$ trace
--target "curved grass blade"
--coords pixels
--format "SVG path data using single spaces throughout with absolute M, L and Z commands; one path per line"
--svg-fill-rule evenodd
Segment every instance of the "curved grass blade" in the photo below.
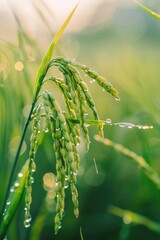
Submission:
M 160 20 L 160 14 L 158 14 L 146 7 L 138 1 L 134 0 L 135 4 L 136 3 L 147 12 L 154 17 L 159 20 Z
M 103 140 L 100 136 L 96 135 L 95 137 L 95 141 L 96 140 L 103 143 L 103 144 L 107 146 L 112 147 L 118 152 L 119 152 L 136 162 L 141 168 L 141 169 L 148 178 L 159 188 L 160 188 L 160 177 L 158 173 L 149 165 L 143 157 L 138 155 L 134 152 L 126 148 L 121 145 L 114 142 L 106 138 L 104 139 Z
M 7 231 L 9 225 L 13 217 L 17 207 L 19 203 L 25 187 L 25 185 L 28 169 L 29 161 L 26 161 L 26 162 L 23 167 L 21 171 L 18 175 L 16 180 L 13 186 L 10 190 L 10 193 L 7 201 L 6 204 L 2 219 L 1 218 L 0 231 L 0 239 L 3 239 L 3 236 L 4 238 Z
M 54 37 L 44 57 L 41 63 L 37 74 L 35 83 L 34 87 L 34 91 L 37 91 L 41 85 L 45 76 L 47 72 L 49 63 L 51 59 L 52 55 L 57 44 L 63 33 L 71 19 L 78 5 L 78 3 L 71 12 L 59 30 Z
M 109 205 L 108 211 L 112 214 L 120 217 L 123 218 L 124 223 L 127 224 L 131 224 L 131 223 L 145 226 L 146 227 L 155 232 L 160 233 L 160 225 L 159 223 L 152 220 L 146 217 L 141 215 L 128 210 L 120 209 L 122 208 L 116 207 L 111 205 L 110 207 Z
M 82 228 L 80 226 L 80 236 L 81 240 L 85 240 L 84 239 L 82 232 Z

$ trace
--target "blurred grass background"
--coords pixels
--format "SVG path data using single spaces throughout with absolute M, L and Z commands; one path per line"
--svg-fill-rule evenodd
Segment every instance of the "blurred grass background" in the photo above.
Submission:
M 116 122 L 130 122 L 134 124 L 154 125 L 154 130 L 144 130 L 121 128 L 117 126 L 111 126 L 105 127 L 105 136 L 110 139 L 125 146 L 143 156 L 152 167 L 159 172 L 160 166 L 159 158 L 160 154 L 159 149 L 160 144 L 159 115 L 160 106 L 159 89 L 159 79 L 160 75 L 159 66 L 160 53 L 159 49 L 160 27 L 159 22 L 146 13 L 133 2 L 128 0 L 115 1 L 111 0 L 89 1 L 81 0 L 79 7 L 66 33 L 57 48 L 56 55 L 64 55 L 88 65 L 107 78 L 119 91 L 121 101 L 117 102 L 99 88 L 95 83 L 91 83 L 86 79 L 96 104 L 101 119 L 109 118 Z M 46 193 L 43 188 L 43 177 L 45 173 L 55 171 L 55 162 L 50 135 L 46 134 L 43 144 L 39 149 L 36 158 L 37 168 L 33 190 L 33 200 L 32 207 L 33 223 L 31 229 L 25 229 L 23 225 L 24 211 L 22 202 L 10 227 L 7 239 L 76 239 L 80 239 L 80 227 L 85 240 L 107 239 L 112 240 L 159 239 L 159 234 L 144 226 L 137 224 L 126 224 L 122 219 L 112 215 L 108 210 L 109 204 L 136 212 L 158 222 L 160 221 L 160 191 L 131 160 L 94 140 L 94 135 L 98 133 L 93 125 L 90 129 L 91 142 L 89 151 L 85 156 L 83 142 L 80 147 L 81 157 L 81 169 L 78 180 L 80 211 L 80 217 L 76 220 L 73 215 L 73 206 L 69 195 L 66 200 L 66 211 L 61 231 L 56 237 L 53 232 L 54 203 L 46 204 Z M 64 20 L 68 13 L 74 5 L 74 1 L 34 1 L 6 1 L 0 0 L 0 12 L 1 16 L 0 29 L 0 129 L 0 205 L 2 204 L 22 128 L 26 118 L 29 107 L 32 101 L 32 89 L 36 73 L 43 55 L 56 30 Z M 27 158 L 29 147 L 29 131 L 24 143 L 19 164 L 19 169 Z M 141 1 L 154 10 L 159 9 L 160 5 L 155 0 L 151 2 Z M 54 90 L 56 97 L 60 94 Z M 98 169 L 98 175 L 95 166 L 95 161 Z

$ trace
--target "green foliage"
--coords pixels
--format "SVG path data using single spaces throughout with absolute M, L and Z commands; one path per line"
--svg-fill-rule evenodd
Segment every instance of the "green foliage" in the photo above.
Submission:
M 159 20 L 160 20 L 160 14 L 158 14 L 146 7 L 142 4 L 139 2 L 135 0 L 134 0 L 139 6 L 151 15 L 155 18 Z
M 45 112 L 42 116 L 46 116 L 46 125 L 50 123 L 50 127 L 54 144 L 54 150 L 56 158 L 56 196 L 57 200 L 55 222 L 55 232 L 56 234 L 61 227 L 61 222 L 64 214 L 65 196 L 65 189 L 70 186 L 74 208 L 74 214 L 77 218 L 79 215 L 79 211 L 78 192 L 76 187 L 77 177 L 76 177 L 79 170 L 79 166 L 80 158 L 78 153 L 77 146 L 80 142 L 80 134 L 79 129 L 73 121 L 79 121 L 80 125 L 86 144 L 86 151 L 89 151 L 89 142 L 90 144 L 88 129 L 88 125 L 86 121 L 86 115 L 88 115 L 87 105 L 92 112 L 98 126 L 98 131 L 102 138 L 103 134 L 103 124 L 100 120 L 96 107 L 87 85 L 86 85 L 77 69 L 78 67 L 86 74 L 98 83 L 103 89 L 112 94 L 115 98 L 119 100 L 118 91 L 104 78 L 94 71 L 85 65 L 60 57 L 54 59 L 50 61 L 54 50 L 57 43 L 70 20 L 77 6 L 76 6 L 70 14 L 65 22 L 55 36 L 44 57 L 38 71 L 35 83 L 35 94 L 29 114 L 21 139 L 17 152 L 8 188 L 9 189 L 22 146 L 23 141 L 29 124 L 33 119 L 32 134 L 30 140 L 29 167 L 27 175 L 26 185 L 25 208 L 25 219 L 24 223 L 25 227 L 29 227 L 32 218 L 30 212 L 30 207 L 32 200 L 32 193 L 33 173 L 36 169 L 35 161 L 35 155 L 37 148 L 37 141 L 42 127 L 41 120 L 41 111 L 44 106 Z M 43 84 L 47 80 L 55 81 L 56 85 L 61 89 L 61 93 L 63 94 L 66 105 L 66 111 L 62 111 L 58 101 L 54 98 L 52 94 L 46 91 L 39 95 Z M 64 79 L 61 79 L 53 77 L 46 77 L 48 70 L 54 66 L 58 67 L 59 71 L 64 75 Z M 40 96 L 42 96 L 44 103 L 36 105 Z M 3 204 L 8 204 L 5 200 Z
M 47 237 L 50 218 L 55 214 L 55 233 L 57 233 L 63 221 L 63 227 L 58 237 L 68 239 L 75 238 L 88 239 L 106 238 L 114 239 L 114 234 L 118 234 L 118 224 L 113 222 L 110 216 L 105 217 L 103 206 L 111 202 L 115 202 L 119 205 L 124 205 L 128 208 L 134 206 L 138 211 L 142 208 L 151 216 L 156 216 L 159 205 L 159 190 L 146 182 L 146 178 L 139 179 L 135 170 L 130 168 L 130 162 L 122 161 L 122 154 L 132 159 L 140 168 L 139 169 L 159 188 L 159 174 L 155 169 L 159 169 L 157 136 L 159 132 L 159 125 L 144 136 L 143 133 L 137 132 L 135 128 L 142 129 L 151 129 L 155 124 L 153 119 L 149 121 L 150 126 L 128 123 L 129 119 L 143 123 L 143 119 L 136 117 L 135 113 L 139 107 L 150 112 L 151 116 L 155 116 L 152 102 L 156 97 L 157 88 L 150 87 L 151 75 L 145 79 L 149 69 L 153 70 L 155 80 L 159 74 L 156 70 L 158 63 L 155 58 L 147 57 L 140 59 L 140 51 L 136 50 L 136 57 L 131 54 L 125 56 L 125 51 L 115 48 L 116 43 L 106 44 L 105 52 L 109 54 L 105 56 L 103 44 L 97 42 L 96 35 L 92 36 L 87 49 L 87 60 L 94 66 L 93 56 L 97 70 L 106 76 L 107 67 L 113 80 L 118 79 L 123 102 L 116 107 L 110 98 L 102 100 L 104 90 L 110 93 L 115 99 L 119 100 L 118 92 L 107 80 L 87 66 L 65 57 L 57 57 L 51 60 L 53 52 L 66 26 L 74 13 L 74 9 L 52 42 L 40 66 L 35 82 L 33 103 L 26 122 L 16 157 L 15 165 L 20 168 L 20 161 L 18 161 L 21 151 L 24 138 L 28 147 L 30 144 L 28 167 L 25 184 L 25 227 L 31 226 L 27 233 L 29 238 L 35 240 Z M 26 45 L 32 46 L 36 57 L 36 68 L 41 58 L 40 50 L 36 48 L 38 44 L 29 39 L 15 13 L 14 15 L 18 29 L 19 48 L 8 44 L 9 54 L 5 52 L 3 58 L 3 64 L 7 58 L 8 73 L 10 67 L 19 59 L 24 63 L 25 67 L 20 76 L 12 70 L 6 82 L 4 70 L 0 82 L 0 106 L 1 110 L 0 123 L 0 133 L 2 150 L 0 182 L 3 183 L 4 179 L 8 179 L 10 172 L 11 161 L 13 157 L 10 152 L 10 141 L 15 134 L 20 135 L 22 122 L 24 122 L 24 106 L 32 101 L 32 84 L 30 80 L 34 75 L 30 70 L 27 63 Z M 23 229 L 18 218 L 17 222 L 15 209 L 18 205 L 24 188 L 24 184 L 21 193 L 15 191 L 12 205 L 7 205 L 10 194 L 6 198 L 4 209 L 7 207 L 6 215 L 1 217 L 1 230 L 4 236 L 6 232 L 18 240 L 15 229 Z M 151 230 L 159 234 L 159 224 L 139 215 L 135 215 L 130 211 L 124 212 L 118 208 L 112 208 L 114 214 L 120 216 L 127 221 L 133 215 L 133 223 L 145 225 Z M 52 201 L 53 207 L 49 211 L 49 194 L 43 194 L 44 199 L 41 203 L 41 176 L 47 171 L 54 171 L 55 177 Z M 97 125 L 99 135 L 96 139 L 114 148 L 119 154 L 115 156 L 114 151 L 104 150 L 103 145 L 94 143 L 90 144 L 95 131 L 91 125 Z M 75 217 L 81 216 L 75 224 L 71 216 L 63 218 L 65 213 L 70 210 L 71 203 Z M 116 140 L 127 146 L 127 148 L 108 139 L 104 138 L 104 125 L 108 137 L 112 136 Z M 100 119 L 101 113 L 114 119 L 120 118 L 123 122 L 112 122 L 108 117 L 105 121 Z M 60 73 L 58 77 L 48 75 L 48 70 L 53 70 L 57 67 Z M 136 107 L 133 101 L 124 100 L 124 91 L 137 102 Z M 9 186 L 13 184 L 13 177 L 18 175 L 14 166 Z M 83 139 L 87 155 L 87 161 L 84 161 L 83 150 Z M 90 54 L 90 49 L 94 43 L 94 55 Z M 20 233 L 21 238 L 26 238 L 26 231 Z M 28 152 L 21 156 L 23 160 L 28 158 Z M 93 181 L 97 187 L 86 187 Z M 147 85 L 150 88 L 145 99 L 145 92 Z M 72 201 L 66 197 L 69 189 Z M 78 238 L 72 230 L 78 228 Z M 123 132 L 115 126 L 126 127 Z M 141 151 L 145 157 L 140 156 L 135 153 Z M 92 158 L 96 157 L 95 170 Z M 1 202 L 4 195 L 4 189 L 2 187 Z M 11 50 L 13 50 L 15 59 L 12 60 Z M 159 111 L 156 111 L 156 119 L 159 119 Z M 44 144 L 36 151 L 44 138 Z M 8 232 L 9 222 L 13 219 L 11 226 Z M 56 95 L 56 89 L 59 89 L 61 94 Z M 90 77 L 92 85 L 86 83 Z M 53 145 L 54 155 L 49 149 Z M 82 227 L 79 234 L 79 220 Z M 32 124 L 31 134 L 28 124 Z M 109 55 L 109 62 L 105 64 L 106 59 Z M 127 79 L 123 86 L 122 79 Z M 132 86 L 130 79 L 135 79 Z M 61 101 L 63 95 L 65 106 Z M 38 171 L 33 175 L 37 165 Z M 151 154 L 151 162 L 147 161 Z M 134 68 L 135 62 L 139 68 Z M 35 221 L 31 224 L 32 216 Z M 110 157 L 113 161 L 108 163 Z M 103 182 L 99 185 L 99 179 Z M 145 125 L 148 120 L 144 119 Z M 85 188 L 81 189 L 82 183 Z M 132 148 L 135 152 L 128 150 Z M 37 152 L 37 163 L 35 156 Z M 27 89 L 24 90 L 24 83 Z M 154 193 L 158 194 L 153 198 Z M 96 87 L 96 83 L 101 87 Z M 141 189 L 138 193 L 139 185 Z M 31 204 L 33 196 L 33 206 Z M 134 186 L 136 189 L 134 195 Z
M 150 220 L 150 219 L 139 214 L 135 213 L 131 211 L 122 209 L 115 206 L 109 206 L 108 210 L 110 213 L 122 218 L 125 225 L 126 224 L 139 225 L 143 225 L 148 228 L 155 232 L 160 233 L 160 224 L 154 221 Z
M 7 200 L 5 209 L 1 218 L 0 225 L 0 235 L 2 239 L 4 238 L 7 231 L 9 225 L 12 220 L 13 217 L 21 199 L 23 192 L 25 188 L 25 185 L 27 177 L 29 165 L 29 160 L 28 162 L 27 160 L 22 169 L 17 176 L 17 178 L 12 187 L 10 190 L 10 192 Z
M 99 136 L 95 136 L 95 138 L 96 140 L 101 142 L 105 145 L 111 147 L 113 147 L 117 152 L 121 153 L 134 161 L 135 161 L 144 173 L 159 189 L 160 187 L 160 177 L 158 173 L 151 167 L 143 157 L 138 155 L 134 152 L 126 148 L 120 144 L 118 144 L 108 139 L 101 139 L 101 137 Z

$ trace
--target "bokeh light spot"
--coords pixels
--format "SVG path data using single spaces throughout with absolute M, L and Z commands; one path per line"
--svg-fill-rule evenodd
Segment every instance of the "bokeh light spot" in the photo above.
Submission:
M 22 71 L 24 69 L 24 65 L 23 62 L 19 61 L 18 60 L 15 64 L 15 69 L 18 71 Z
M 11 155 L 15 156 L 17 151 L 18 146 L 20 141 L 20 136 L 14 136 L 11 140 L 9 144 L 9 150 Z M 24 140 L 21 150 L 20 155 L 22 155 L 26 150 L 26 146 L 27 148 L 26 143 Z
M 95 166 L 91 166 L 88 170 L 85 175 L 85 182 L 90 186 L 96 187 L 101 185 L 104 181 L 105 176 L 103 172 L 101 171 L 98 172 L 98 175 L 95 170 Z
M 54 188 L 55 188 L 56 183 L 55 176 L 52 172 L 50 172 L 46 173 L 43 177 L 43 186 L 46 191 L 50 191 Z

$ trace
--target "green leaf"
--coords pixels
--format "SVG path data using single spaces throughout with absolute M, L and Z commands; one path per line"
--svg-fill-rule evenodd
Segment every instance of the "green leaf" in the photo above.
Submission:
M 25 187 L 26 177 L 27 177 L 29 161 L 26 161 L 26 162 L 21 171 L 18 175 L 16 180 L 13 186 L 10 190 L 10 192 L 6 205 L 4 214 L 2 217 L 0 227 L 0 239 L 4 237 L 5 237 L 6 232 L 9 225 L 12 219 L 20 201 L 21 197 L 23 193 L 23 191 Z
M 110 205 L 112 206 L 109 206 L 108 210 L 110 213 L 120 217 L 123 218 L 124 223 L 127 224 L 135 224 L 142 225 L 146 227 L 155 232 L 160 233 L 160 225 L 159 223 L 152 220 L 146 217 L 131 211 L 122 209 L 118 207 L 114 206 Z
M 148 8 L 144 6 L 144 5 L 139 2 L 135 0 L 134 0 L 137 4 L 147 12 L 157 19 L 160 20 L 160 14 L 158 14 L 154 12 Z
M 71 19 L 78 5 L 78 3 L 71 12 L 59 30 L 54 37 L 44 57 L 40 65 L 36 78 L 34 87 L 34 91 L 37 91 L 41 85 L 46 74 L 48 69 L 48 65 L 50 61 L 55 48 L 58 42 L 67 26 Z

